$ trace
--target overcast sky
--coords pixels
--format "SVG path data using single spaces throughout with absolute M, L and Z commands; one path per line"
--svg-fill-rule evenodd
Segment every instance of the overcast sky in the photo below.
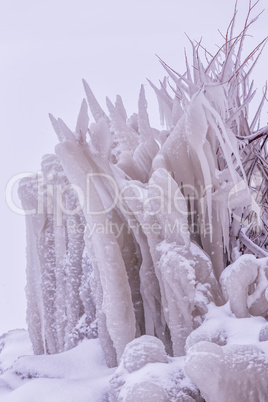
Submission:
M 191 38 L 199 40 L 201 36 L 210 51 L 216 51 L 216 44 L 222 44 L 217 28 L 224 33 L 233 13 L 234 0 L 208 0 L 46 0 L 0 0 L 0 33 L 1 61 L 0 65 L 1 149 L 1 219 L 0 223 L 1 243 L 0 286 L 0 333 L 19 327 L 25 327 L 25 313 L 26 305 L 24 292 L 25 282 L 25 236 L 24 217 L 16 214 L 9 209 L 4 200 L 5 186 L 13 175 L 23 172 L 38 171 L 43 153 L 52 153 L 57 140 L 48 118 L 49 111 L 56 117 L 61 117 L 73 130 L 81 101 L 84 96 L 81 79 L 85 78 L 93 90 L 100 103 L 105 107 L 105 96 L 114 101 L 116 93 L 121 94 L 129 114 L 136 111 L 140 85 L 145 84 L 151 111 L 152 121 L 156 123 L 157 105 L 151 90 L 146 82 L 146 77 L 157 83 L 165 74 L 154 54 L 157 54 L 176 70 L 184 73 L 184 47 L 188 47 L 185 31 Z M 253 39 L 249 38 L 248 50 L 267 35 L 268 15 L 266 10 L 252 31 Z M 256 84 L 260 91 L 267 78 L 268 55 L 267 48 L 255 70 Z M 247 0 L 239 0 L 240 22 L 247 12 Z M 261 0 L 257 12 L 265 6 L 266 0 Z M 268 120 L 266 104 L 264 118 L 265 124 Z

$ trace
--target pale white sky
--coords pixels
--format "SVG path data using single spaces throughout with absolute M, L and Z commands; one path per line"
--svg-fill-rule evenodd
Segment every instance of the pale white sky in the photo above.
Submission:
M 225 31 L 232 15 L 234 0 L 209 0 L 66 0 L 0 0 L 0 47 L 1 51 L 0 76 L 0 125 L 2 145 L 1 150 L 1 219 L 0 223 L 1 245 L 0 286 L 0 333 L 12 329 L 25 326 L 25 239 L 24 217 L 17 215 L 8 208 L 4 199 L 5 186 L 11 177 L 19 172 L 38 171 L 43 153 L 52 153 L 57 140 L 48 118 L 49 112 L 65 121 L 73 129 L 81 101 L 84 96 L 81 79 L 85 78 L 104 107 L 106 94 L 113 101 L 117 93 L 121 95 L 129 113 L 136 111 L 140 85 L 145 84 L 153 121 L 156 121 L 157 107 L 153 94 L 146 81 L 147 77 L 156 83 L 166 75 L 154 54 L 157 54 L 176 70 L 184 73 L 184 47 L 189 47 L 184 32 L 194 39 L 203 39 L 209 50 L 214 51 L 221 40 L 217 30 Z M 249 50 L 267 35 L 268 15 L 266 10 L 251 32 L 255 38 L 249 40 Z M 261 89 L 267 78 L 268 53 L 266 49 L 255 71 L 256 85 Z M 248 7 L 246 0 L 239 0 L 240 19 L 245 15 Z M 261 0 L 257 8 L 258 12 L 265 7 L 267 0 Z M 264 118 L 265 124 L 268 120 L 266 104 Z

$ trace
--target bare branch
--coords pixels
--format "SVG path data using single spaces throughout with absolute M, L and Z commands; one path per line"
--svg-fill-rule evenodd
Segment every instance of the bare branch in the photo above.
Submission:
M 251 240 L 249 239 L 245 233 L 246 228 L 242 229 L 241 230 L 239 236 L 240 241 L 255 255 L 260 258 L 268 257 L 268 252 L 261 248 Z
M 248 136 L 235 136 L 240 140 L 247 140 L 249 144 L 250 143 L 266 135 L 268 135 L 268 125 L 266 126 L 260 130 Z

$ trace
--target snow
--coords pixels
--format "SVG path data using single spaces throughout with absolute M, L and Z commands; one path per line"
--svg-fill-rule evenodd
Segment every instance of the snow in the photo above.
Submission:
M 10 332 L 1 338 L 6 342 L 0 356 L 4 369 L 0 377 L 0 392 L 1 402 L 27 402 L 36 400 L 58 402 L 73 402 L 136 401 L 144 400 L 149 401 L 176 401 L 179 396 L 182 401 L 201 400 L 197 389 L 184 372 L 184 358 L 172 358 L 168 357 L 160 340 L 150 336 L 143 336 L 135 340 L 128 345 L 122 357 L 120 365 L 117 369 L 107 367 L 104 354 L 98 339 L 85 340 L 71 350 L 54 355 L 23 355 L 32 351 L 26 331 L 15 330 Z M 191 395 L 195 399 L 189 399 Z
M 32 347 L 28 334 L 25 330 L 13 330 L 0 336 L 0 374 L 2 374 L 5 370 L 9 368 L 16 359 L 23 354 L 33 354 Z
M 123 401 L 128 402 L 133 401 L 167 401 L 174 402 L 178 400 L 185 401 L 201 401 L 201 398 L 195 386 L 185 374 L 183 367 L 184 365 L 184 358 L 169 358 L 164 350 L 164 346 L 160 340 L 150 336 L 142 336 L 129 344 L 126 348 L 119 366 L 114 373 L 110 382 L 111 386 L 109 394 L 111 402 Z
M 251 314 L 256 316 L 259 315 L 264 317 L 267 315 L 268 305 L 265 294 L 268 284 L 267 274 L 268 266 L 268 257 L 258 259 L 253 255 L 247 255 L 247 254 L 239 257 L 234 263 L 229 265 L 223 272 L 220 278 L 221 285 L 226 298 L 226 299 L 230 301 L 230 306 L 233 313 L 239 318 L 246 317 Z M 251 284 L 254 290 L 249 293 L 249 288 Z
M 228 302 L 220 307 L 211 302 L 207 305 L 208 311 L 204 316 L 202 324 L 189 335 L 186 341 L 186 357 L 171 357 L 167 355 L 163 343 L 157 338 L 147 335 L 139 337 L 128 344 L 125 349 L 118 368 L 108 368 L 99 338 L 84 340 L 71 350 L 53 355 L 33 355 L 29 337 L 25 330 L 12 331 L 0 337 L 0 392 L 1 402 L 28 402 L 32 400 L 49 401 L 86 402 L 90 401 L 133 402 L 142 400 L 151 401 L 187 401 L 202 401 L 201 394 L 208 402 L 233 400 L 257 402 L 266 400 L 267 392 L 266 374 L 268 367 L 268 349 L 267 322 L 264 317 L 252 316 L 237 319 Z M 251 383 L 250 393 L 245 384 Z M 163 244 L 162 248 L 167 252 L 168 248 Z M 264 260 L 259 264 L 264 267 Z M 198 249 L 195 254 L 201 253 Z M 239 397 L 237 383 L 239 386 Z
M 240 400 L 242 402 L 250 401 L 251 402 L 265 402 L 267 399 L 268 386 L 267 385 L 267 376 L 268 362 L 267 357 L 260 348 L 250 345 L 232 345 L 220 346 L 214 343 L 204 341 L 198 343 L 192 347 L 187 358 L 185 368 L 186 372 L 199 388 L 203 396 L 207 402 L 213 402 L 216 400 L 220 402 Z
M 203 397 L 209 402 L 213 402 L 216 400 L 220 402 L 231 401 L 250 401 L 254 402 L 267 400 L 268 391 L 266 378 L 268 367 L 268 352 L 267 321 L 262 317 L 250 317 L 237 319 L 230 309 L 230 304 L 228 303 L 221 307 L 217 307 L 213 303 L 209 305 L 209 310 L 203 323 L 200 327 L 191 333 L 186 342 L 187 354 L 185 366 L 186 373 L 199 388 Z
M 95 339 L 89 340 L 85 340 L 72 350 L 54 355 L 33 356 L 29 355 L 23 356 L 24 353 L 29 353 L 31 348 L 29 340 L 25 331 L 14 331 L 5 335 L 6 346 L 2 351 L 0 356 L 4 361 L 5 370 L 0 377 L 0 392 L 1 402 L 26 402 L 38 400 L 44 402 L 50 401 L 55 402 L 81 402 L 90 402 L 105 401 L 110 379 L 114 370 L 107 367 L 102 349 L 99 340 Z M 20 351 L 15 351 L 20 345 Z M 20 338 L 24 338 L 22 343 Z
M 259 223 L 265 208 L 250 195 L 252 186 L 245 160 L 252 156 L 250 148 L 244 150 L 237 137 L 246 122 L 247 101 L 251 98 L 252 86 L 243 81 L 247 71 L 244 65 L 238 67 L 246 28 L 236 40 L 240 44 L 236 58 L 227 36 L 226 42 L 205 69 L 198 54 L 199 44 L 193 47 L 193 75 L 186 57 L 186 75 L 179 74 L 162 63 L 176 87 L 172 88 L 167 79 L 160 83 L 160 90 L 151 84 L 158 97 L 161 119 L 167 122 L 166 130 L 153 129 L 150 124 L 144 86 L 140 90 L 137 114 L 128 117 L 121 98 L 117 97 L 114 105 L 107 97 L 108 118 L 85 81 L 84 85 L 88 104 L 83 100 L 74 132 L 60 119 L 50 118 L 59 140 L 54 155 L 46 155 L 42 162 L 41 177 L 23 179 L 20 184 L 19 193 L 26 211 L 27 245 L 27 319 L 29 335 L 35 355 L 21 356 L 13 362 L 8 347 L 9 334 L 3 348 L 4 359 L 0 385 L 6 401 L 36 400 L 37 392 L 41 390 L 39 400 L 135 402 L 142 401 L 226 401 L 264 401 L 268 394 L 266 375 L 268 367 L 267 347 L 268 287 L 268 259 L 264 243 L 249 230 Z M 264 160 L 260 145 L 253 158 Z M 256 193 L 265 182 L 264 177 L 255 183 Z M 95 122 L 89 125 L 88 105 Z M 220 58 L 222 52 L 226 59 L 225 65 Z M 170 97 L 170 89 L 175 91 L 175 98 Z M 229 82 L 222 81 L 228 75 Z

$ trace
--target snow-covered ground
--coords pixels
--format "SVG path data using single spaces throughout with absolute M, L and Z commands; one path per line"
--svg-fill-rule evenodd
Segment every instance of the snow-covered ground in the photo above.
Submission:
M 181 388 L 180 395 L 184 395 L 184 389 L 198 396 L 197 390 L 183 372 L 184 358 L 171 358 L 167 356 L 159 339 L 143 336 L 142 341 L 138 340 L 132 342 L 122 359 L 121 365 L 117 368 L 107 368 L 102 350 L 98 339 L 85 340 L 72 350 L 54 355 L 32 355 L 30 342 L 26 330 L 15 330 L 1 336 L 1 342 L 0 367 L 2 372 L 0 378 L 0 402 L 28 402 L 32 401 L 47 402 L 89 402 L 127 400 L 139 400 L 139 392 L 149 392 L 150 398 L 157 397 L 159 389 L 164 399 L 166 393 L 161 389 L 166 389 L 172 400 L 177 400 L 179 383 Z M 159 351 L 162 347 L 162 360 Z M 108 384 L 112 378 L 111 386 Z
M 203 397 L 217 395 L 219 401 L 235 401 L 235 392 L 240 391 L 240 401 L 267 401 L 268 389 L 265 380 L 268 367 L 268 322 L 262 317 L 249 317 L 237 319 L 231 310 L 229 302 L 220 308 L 211 303 L 204 322 L 200 327 L 191 333 L 186 342 L 186 356 L 174 358 L 167 356 L 162 343 L 159 339 L 146 335 L 136 339 L 128 344 L 117 368 L 107 368 L 104 355 L 98 339 L 85 340 L 71 350 L 53 355 L 33 355 L 29 338 L 26 330 L 15 330 L 2 335 L 0 339 L 0 402 L 114 402 L 203 401 Z M 251 385 L 252 395 L 248 395 L 248 389 L 242 385 L 246 383 Z M 234 381 L 237 385 L 233 387 L 228 386 L 228 381 Z M 187 377 L 185 371 L 191 378 Z
M 31 402 L 29 401 L 73 402 L 104 401 L 107 391 L 110 379 L 115 369 L 108 369 L 105 362 L 103 352 L 97 339 L 86 340 L 73 349 L 69 351 L 55 355 L 50 355 L 32 356 L 30 341 L 26 331 L 20 330 L 15 330 L 3 335 L 0 342 L 0 349 L 2 349 L 0 356 L 0 369 L 2 373 L 0 377 L 0 400 L 3 402 Z

